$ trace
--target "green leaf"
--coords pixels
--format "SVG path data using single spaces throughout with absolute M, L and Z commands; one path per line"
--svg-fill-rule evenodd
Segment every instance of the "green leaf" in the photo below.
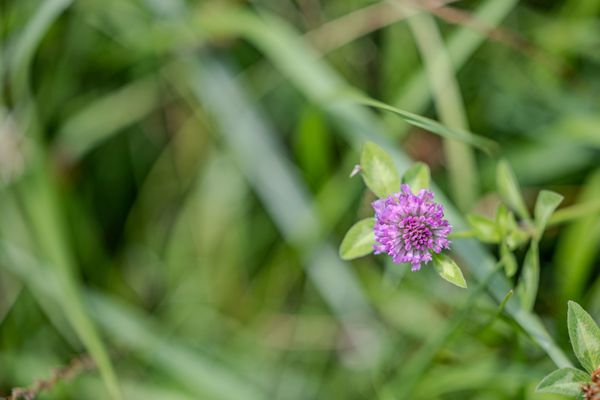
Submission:
M 402 182 L 409 185 L 412 191 L 416 194 L 422 189 L 428 189 L 431 181 L 430 171 L 429 167 L 425 164 L 421 162 L 417 162 L 410 167 L 405 173 L 402 178 Z
M 349 260 L 364 256 L 371 253 L 373 250 L 373 246 L 375 243 L 375 238 L 373 230 L 375 221 L 373 218 L 368 218 L 357 222 L 352 226 L 346 234 L 340 246 L 339 253 L 340 257 L 345 260 Z
M 467 288 L 467 284 L 461 270 L 455 262 L 449 257 L 445 255 L 433 255 L 434 266 L 436 270 L 440 277 L 449 282 L 459 287 L 463 288 Z
M 517 270 L 517 262 L 515 257 L 508 245 L 504 241 L 500 245 L 500 260 L 504 268 L 507 277 L 513 277 Z
M 400 178 L 395 165 L 390 155 L 375 143 L 369 141 L 365 143 L 361 156 L 361 164 L 363 180 L 372 192 L 381 198 L 400 190 Z
M 500 204 L 496 210 L 495 221 L 501 236 L 505 236 L 516 227 L 516 222 L 514 218 L 514 214 L 510 211 L 508 209 L 504 204 Z
M 590 315 L 578 304 L 572 301 L 568 301 L 568 327 L 569 335 L 574 352 L 583 367 L 590 373 L 600 366 L 600 329 Z
M 483 216 L 475 214 L 467 215 L 467 219 L 471 228 L 472 228 L 475 233 L 476 238 L 484 242 L 489 243 L 498 243 L 501 239 L 499 230 L 495 222 Z
M 538 385 L 536 389 L 537 392 L 558 394 L 570 396 L 577 396 L 581 394 L 581 385 L 588 382 L 591 378 L 586 373 L 578 369 L 572 368 L 562 368 L 552 372 L 542 379 L 542 380 Z
M 537 242 L 533 241 L 532 242 L 524 260 L 523 267 L 517 290 L 519 294 L 521 302 L 523 308 L 530 311 L 533 309 L 537 295 L 539 283 L 539 251 Z
M 517 212 L 522 219 L 529 220 L 530 216 L 521 193 L 516 177 L 509 164 L 504 160 L 499 162 L 497 169 L 496 182 L 499 193 L 503 199 L 509 206 Z
M 554 192 L 546 190 L 542 190 L 539 194 L 536 201 L 534 213 L 535 219 L 536 229 L 538 237 L 541 237 L 548 221 L 550 217 L 558 206 L 563 201 L 563 196 Z
M 513 250 L 526 241 L 530 235 L 519 227 L 512 212 L 504 205 L 500 204 L 496 212 L 495 222 L 501 238 L 501 241 L 507 245 L 510 250 Z
M 516 227 L 504 238 L 506 243 L 511 250 L 513 250 L 525 243 L 531 236 L 529 233 L 518 227 Z

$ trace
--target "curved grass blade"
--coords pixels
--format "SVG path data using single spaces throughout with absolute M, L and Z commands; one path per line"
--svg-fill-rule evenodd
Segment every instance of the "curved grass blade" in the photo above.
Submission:
M 408 24 L 420 53 L 421 57 L 430 85 L 434 104 L 440 120 L 443 124 L 451 128 L 469 130 L 469 125 L 461 90 L 456 78 L 454 69 L 439 29 L 433 16 L 426 12 L 409 19 Z M 451 191 L 453 199 L 461 210 L 470 210 L 475 202 L 479 193 L 479 181 L 478 170 L 473 149 L 464 143 L 450 139 L 444 141 L 443 146 L 447 165 Z M 399 2 L 396 6 L 406 10 L 413 7 L 402 7 Z
M 66 121 L 60 130 L 56 145 L 60 154 L 65 156 L 71 161 L 76 161 L 100 143 L 106 140 L 112 135 L 148 115 L 159 104 L 159 96 L 156 79 L 152 77 L 139 79 L 116 91 L 99 98 Z
M 116 302 L 97 292 L 88 291 L 83 293 L 83 298 L 93 317 L 107 332 L 155 367 L 157 363 L 164 371 L 196 394 L 196 398 L 227 399 L 241 399 L 262 400 L 268 397 L 256 386 L 207 359 L 197 351 L 172 338 L 165 339 L 166 335 L 159 332 L 160 328 L 141 312 L 127 305 Z M 9 270 L 24 281 L 30 289 L 38 294 L 47 302 L 60 305 L 63 294 L 60 279 L 36 258 L 11 243 L 0 241 L 2 248 L 11 259 L 21 261 L 19 265 L 8 263 Z
M 15 44 L 10 62 L 11 82 L 16 98 L 23 98 L 27 93 L 29 89 L 31 63 L 36 50 L 43 37 L 50 27 L 63 12 L 72 2 L 72 0 L 47 0 L 42 3 L 33 17 L 29 22 L 23 33 Z
M 31 235 L 36 237 L 39 250 L 52 264 L 52 271 L 61 286 L 60 295 L 60 307 L 74 330 L 95 361 L 111 398 L 117 400 L 122 398 L 117 378 L 107 351 L 93 323 L 88 316 L 82 303 L 79 283 L 75 275 L 75 266 L 73 256 L 67 242 L 63 229 L 56 189 L 53 185 L 44 154 L 39 143 L 32 140 L 32 151 L 37 157 L 31 164 L 31 173 L 15 188 L 22 197 L 23 209 L 30 219 Z M 47 31 L 72 1 L 68 0 L 49 0 L 41 5 L 26 27 L 23 34 L 16 43 L 11 64 L 12 80 L 12 93 L 15 103 L 23 103 L 25 109 L 22 126 L 27 126 L 27 134 L 36 139 L 41 135 L 40 123 L 35 112 L 35 103 L 30 99 L 29 76 L 32 61 L 36 50 Z
M 342 95 L 343 97 L 360 104 L 391 112 L 403 119 L 408 123 L 412 125 L 426 130 L 448 139 L 451 139 L 471 145 L 481 150 L 490 155 L 498 150 L 498 144 L 492 140 L 472 133 L 466 130 L 458 128 L 451 128 L 436 121 L 426 117 L 398 108 L 355 92 Z
M 199 21 L 201 30 L 206 34 L 220 35 L 225 34 L 240 34 L 255 42 L 261 48 L 268 53 L 274 62 L 285 69 L 289 77 L 299 82 L 305 87 L 308 96 L 320 103 L 327 103 L 330 108 L 346 108 L 343 102 L 348 101 L 391 112 L 400 117 L 413 126 L 419 127 L 439 135 L 470 144 L 489 154 L 497 150 L 497 144 L 493 141 L 461 129 L 451 129 L 433 120 L 370 98 L 340 79 L 333 71 L 321 69 L 322 63 L 314 50 L 310 48 L 299 37 L 293 36 L 293 32 L 284 22 L 264 13 L 261 19 L 238 10 L 228 10 L 217 15 L 213 14 L 200 15 Z M 319 76 L 313 74 L 314 70 L 320 70 Z
M 585 213 L 578 213 L 588 217 L 578 219 L 564 228 L 559 238 L 554 259 L 554 266 L 556 275 L 561 277 L 559 284 L 559 293 L 562 301 L 581 298 L 585 287 L 592 274 L 600 247 L 600 215 L 597 210 L 588 210 L 584 209 Z M 600 197 L 600 169 L 595 169 L 586 180 L 577 201 L 583 204 L 597 204 Z M 560 216 L 560 209 L 553 216 Z
M 450 35 L 447 41 L 447 50 L 453 66 L 457 71 L 463 67 L 473 54 L 488 38 L 483 34 L 465 26 L 459 28 Z M 412 111 L 425 109 L 430 101 L 431 93 L 426 73 L 421 69 L 414 75 L 390 103 L 395 106 Z M 479 6 L 473 15 L 474 19 L 492 28 L 496 27 L 513 9 L 518 4 L 518 0 L 488 0 Z M 394 136 L 405 135 L 407 131 L 398 119 L 389 117 L 384 119 L 389 132 L 393 132 Z
M 79 338 L 94 359 L 103 378 L 111 398 L 116 400 L 122 398 L 116 374 L 106 348 L 95 326 L 87 314 L 82 301 L 80 284 L 75 275 L 76 267 L 73 255 L 69 247 L 60 215 L 61 210 L 59 205 L 55 188 L 51 185 L 50 178 L 42 165 L 36 165 L 35 173 L 30 176 L 30 180 L 22 182 L 20 188 L 24 207 L 31 222 L 32 233 L 38 240 L 38 247 L 51 266 L 51 270 L 56 277 L 60 287 L 59 297 L 61 309 L 77 334 Z

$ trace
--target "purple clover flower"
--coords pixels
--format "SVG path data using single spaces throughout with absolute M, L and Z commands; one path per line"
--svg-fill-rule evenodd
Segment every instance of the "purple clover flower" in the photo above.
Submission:
M 395 263 L 412 263 L 412 271 L 420 270 L 421 263 L 426 263 L 432 260 L 432 251 L 439 253 L 444 249 L 449 248 L 450 242 L 447 238 L 452 229 L 448 222 L 444 217 L 443 206 L 433 201 L 433 192 L 424 189 L 420 191 L 418 195 L 414 195 L 408 185 L 403 184 L 400 192 L 392 194 L 387 197 L 374 201 L 372 205 L 375 211 L 375 223 L 374 230 L 376 242 L 374 246 L 375 254 L 386 253 L 390 255 Z

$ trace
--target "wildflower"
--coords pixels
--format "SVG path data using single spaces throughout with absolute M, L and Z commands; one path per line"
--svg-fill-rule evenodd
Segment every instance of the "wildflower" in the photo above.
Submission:
M 418 195 L 414 195 L 408 185 L 404 184 L 399 192 L 378 200 L 372 203 L 375 213 L 375 223 L 374 230 L 376 242 L 374 249 L 376 254 L 383 253 L 389 254 L 395 263 L 412 263 L 412 271 L 420 270 L 421 263 L 426 263 L 432 260 L 432 252 L 439 253 L 444 249 L 449 248 L 450 242 L 447 238 L 452 229 L 448 222 L 444 217 L 443 206 L 433 201 L 433 192 L 424 189 L 420 191 Z

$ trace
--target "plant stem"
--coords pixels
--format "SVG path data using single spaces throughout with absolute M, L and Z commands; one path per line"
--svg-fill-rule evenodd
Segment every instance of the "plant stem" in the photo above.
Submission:
M 557 210 L 551 217 L 547 225 L 549 226 L 553 226 L 568 222 L 598 213 L 600 213 L 600 201 L 592 201 L 588 202 L 582 203 L 577 204 Z

